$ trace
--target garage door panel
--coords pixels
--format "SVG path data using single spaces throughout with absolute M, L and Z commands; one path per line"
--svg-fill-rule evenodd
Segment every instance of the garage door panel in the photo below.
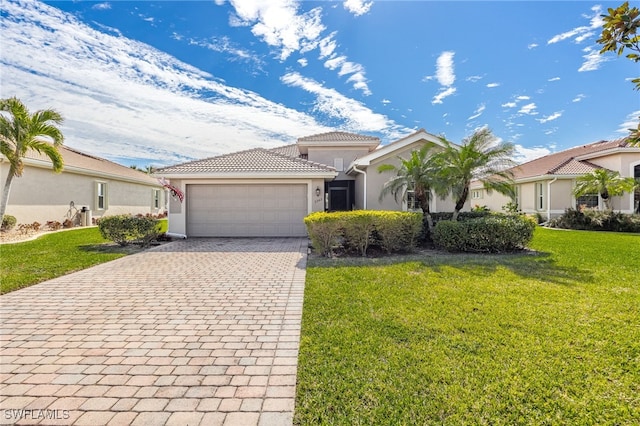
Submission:
M 233 237 L 256 236 L 307 236 L 303 220 L 307 213 L 307 184 L 284 184 L 270 185 L 264 184 L 242 185 L 232 185 L 187 185 L 187 235 L 192 236 L 228 236 Z

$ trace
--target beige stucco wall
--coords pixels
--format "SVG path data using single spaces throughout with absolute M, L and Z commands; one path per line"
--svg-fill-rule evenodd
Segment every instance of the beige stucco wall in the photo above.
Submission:
M 354 178 L 345 174 L 345 172 L 349 166 L 355 159 L 363 156 L 368 153 L 368 148 L 363 148 L 343 149 L 328 147 L 324 148 L 322 147 L 308 147 L 308 160 L 311 161 L 334 167 L 334 160 L 338 158 L 343 158 L 343 170 L 341 170 L 335 180 L 353 180 Z
M 112 178 L 98 177 L 67 171 L 60 173 L 54 173 L 49 169 L 26 165 L 23 177 L 13 178 L 6 214 L 15 216 L 18 223 L 29 223 L 38 222 L 43 224 L 49 221 L 57 221 L 62 222 L 76 213 L 76 209 L 70 209 L 70 201 L 74 202 L 75 207 L 79 210 L 84 206 L 90 209 L 94 218 L 110 215 L 123 214 L 156 214 L 164 212 L 165 200 L 164 190 L 158 185 L 151 185 L 122 181 Z M 97 181 L 107 183 L 108 201 L 106 210 L 97 210 L 95 203 L 95 185 Z M 160 189 L 160 209 L 152 209 L 152 189 Z M 3 186 L 8 172 L 8 164 L 4 161 L 0 166 L 1 181 Z
M 497 212 L 503 212 L 503 206 L 512 201 L 510 197 L 492 190 L 490 195 L 483 187 L 476 187 L 470 190 L 468 202 L 471 208 L 478 206 L 486 206 L 489 210 Z M 473 198 L 475 190 L 479 193 L 480 198 Z

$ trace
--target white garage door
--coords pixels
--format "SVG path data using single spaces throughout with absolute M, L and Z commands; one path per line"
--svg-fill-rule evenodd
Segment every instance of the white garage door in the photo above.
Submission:
M 191 237 L 276 237 L 306 236 L 306 229 L 302 219 L 307 215 L 307 184 L 256 184 L 229 185 L 187 185 L 187 235 Z

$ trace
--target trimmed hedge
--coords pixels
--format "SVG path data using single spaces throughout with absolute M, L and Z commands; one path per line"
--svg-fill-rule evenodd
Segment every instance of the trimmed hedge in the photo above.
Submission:
M 17 220 L 15 216 L 5 214 L 2 219 L 2 222 L 0 228 L 3 231 L 8 231 L 12 229 L 16 226 Z
M 499 215 L 495 214 L 490 216 L 462 221 L 440 220 L 435 227 L 432 238 L 437 248 L 451 252 L 489 252 L 493 253 L 514 251 L 524 249 L 531 240 L 536 226 L 535 220 L 529 217 L 521 215 Z
M 410 212 L 358 210 L 357 211 L 337 212 L 328 213 L 324 212 L 312 213 L 304 219 L 313 248 L 321 255 L 330 257 L 334 248 L 338 247 L 342 244 L 345 248 L 355 250 L 363 256 L 365 256 L 370 245 L 377 245 L 389 253 L 401 251 L 410 251 L 414 249 L 422 227 L 422 214 Z
M 103 238 L 110 240 L 121 246 L 125 246 L 131 243 L 136 243 L 140 244 L 144 247 L 146 247 L 161 234 L 161 225 L 159 221 L 153 217 L 147 216 L 115 215 L 117 216 L 109 216 L 101 218 L 98 223 L 98 227 Z
M 565 210 L 565 212 L 562 216 L 552 219 L 549 223 L 549 227 L 559 228 L 581 230 L 606 231 L 640 233 L 640 215 L 634 214 L 632 215 L 609 210 L 601 211 L 593 209 L 585 209 L 581 211 L 570 208 Z

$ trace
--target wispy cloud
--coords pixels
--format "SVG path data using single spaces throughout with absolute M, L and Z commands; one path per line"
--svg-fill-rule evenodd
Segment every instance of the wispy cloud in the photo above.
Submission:
M 546 81 L 553 82 L 558 81 L 562 79 L 559 77 L 554 77 L 549 79 Z
M 488 88 L 495 88 L 500 86 L 500 83 L 489 83 L 485 86 Z
M 527 148 L 516 143 L 515 147 L 515 154 L 513 160 L 519 163 L 524 163 L 542 157 L 551 153 L 550 149 L 543 147 L 539 147 Z
M 530 50 L 537 48 L 539 45 L 536 43 L 532 43 L 530 44 L 526 47 Z
M 253 64 L 257 69 L 262 71 L 266 65 L 264 61 L 256 54 L 240 47 L 231 41 L 227 36 L 221 37 L 211 37 L 206 40 L 202 40 L 189 37 L 188 44 L 205 48 L 209 50 L 229 55 L 229 60 L 233 62 L 238 61 Z M 178 40 L 183 40 L 184 36 L 178 36 L 175 32 L 172 37 Z
M 111 9 L 111 4 L 108 2 L 104 2 L 102 3 L 97 3 L 92 6 L 92 9 L 97 10 L 106 10 Z
M 454 64 L 453 59 L 456 52 L 450 51 L 446 51 L 441 53 L 436 62 L 436 69 L 435 78 L 441 86 L 440 91 L 436 94 L 432 100 L 432 104 L 443 104 L 443 99 L 455 93 L 456 89 L 453 85 L 455 81 Z
M 592 71 L 599 69 L 600 65 L 610 59 L 600 54 L 598 49 L 595 49 L 591 47 L 586 47 L 588 48 L 583 49 L 584 55 L 583 54 L 584 62 L 578 70 L 579 72 Z
M 392 139 L 408 133 L 410 130 L 397 124 L 384 115 L 376 113 L 359 101 L 346 97 L 334 89 L 325 87 L 320 83 L 297 72 L 290 72 L 281 77 L 281 81 L 288 86 L 300 88 L 316 96 L 314 106 L 318 111 L 342 122 L 342 127 L 354 132 L 381 132 Z
M 528 115 L 536 115 L 538 114 L 536 110 L 536 108 L 537 108 L 535 103 L 529 103 L 529 104 L 522 106 L 518 112 L 519 114 Z
M 297 137 L 329 130 L 310 116 L 265 99 L 253 92 L 225 85 L 213 76 L 178 60 L 143 43 L 97 31 L 81 23 L 71 15 L 40 2 L 5 2 L 3 6 L 5 14 L 0 25 L 3 45 L 3 59 L 0 65 L 3 81 L 0 89 L 2 97 L 17 96 L 33 109 L 54 108 L 62 113 L 66 120 L 62 129 L 68 145 L 110 159 L 126 159 L 161 165 L 259 146 L 269 147 L 291 142 Z
M 636 110 L 627 115 L 624 122 L 620 124 L 619 128 L 615 132 L 620 133 L 625 136 L 629 133 L 630 129 L 638 129 L 638 124 L 640 120 L 640 110 Z
M 373 1 L 355 0 L 345 0 L 343 3 L 344 8 L 356 16 L 360 16 L 367 13 L 371 8 L 373 4 Z
M 485 104 L 481 104 L 474 112 L 473 115 L 468 118 L 468 120 L 473 120 L 481 116 L 484 111 L 486 108 Z
M 571 101 L 574 103 L 582 101 L 582 100 L 587 96 L 583 94 L 579 94 Z
M 560 112 L 555 112 L 552 114 L 539 119 L 535 119 L 540 123 L 543 124 L 557 119 L 561 117 L 563 113 L 563 111 L 558 111 Z

